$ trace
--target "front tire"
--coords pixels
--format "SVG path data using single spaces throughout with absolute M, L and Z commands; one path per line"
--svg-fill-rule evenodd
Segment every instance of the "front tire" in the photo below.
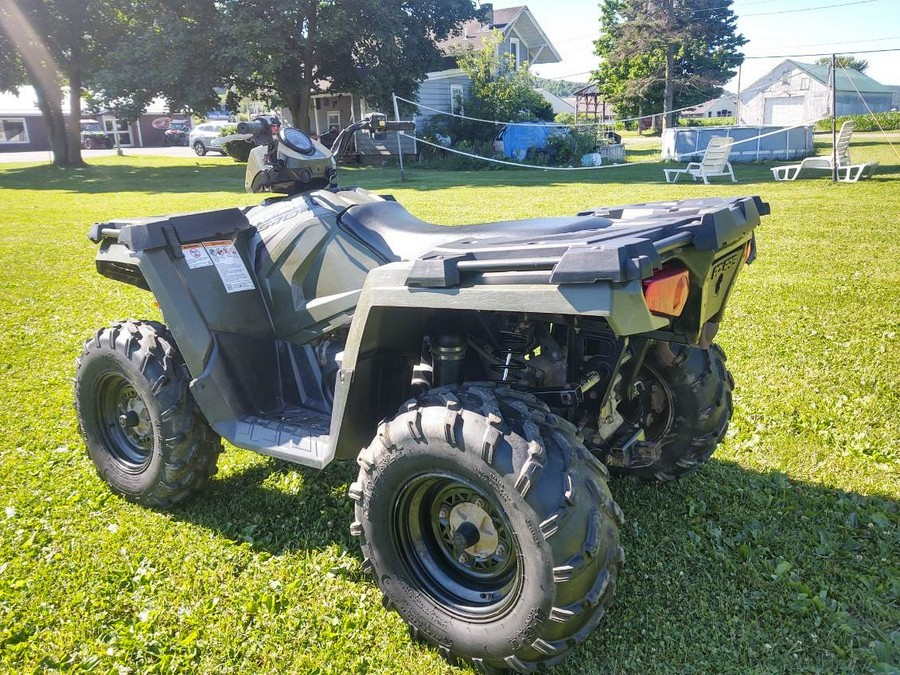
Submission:
M 90 137 L 86 137 L 83 142 L 84 149 L 88 150 L 93 149 L 94 145 L 94 140 Z
M 205 156 L 207 151 L 205 145 L 200 141 L 194 142 L 193 148 L 195 152 L 198 156 Z
M 434 389 L 406 404 L 394 418 L 382 423 L 375 439 L 359 456 L 360 475 L 349 491 L 355 502 L 355 519 L 350 531 L 360 538 L 366 571 L 374 571 L 387 605 L 394 607 L 409 624 L 413 635 L 437 646 L 445 657 L 466 660 L 484 673 L 510 669 L 526 672 L 558 663 L 595 628 L 612 600 L 623 556 L 618 534 L 623 515 L 608 491 L 605 468 L 587 452 L 572 426 L 533 397 L 489 382 Z
M 85 342 L 81 356 L 76 360 L 75 399 L 79 424 L 89 455 L 102 479 L 119 495 L 146 506 L 168 508 L 197 491 L 216 471 L 216 460 L 222 449 L 221 441 L 202 417 L 188 389 L 190 376 L 169 332 L 160 323 L 128 320 L 102 330 Z
M 734 381 L 725 364 L 726 357 L 721 348 L 714 344 L 708 349 L 659 341 L 650 350 L 637 378 L 643 391 L 635 400 L 619 407 L 626 421 L 644 429 L 646 439 L 627 454 L 612 452 L 605 456 L 604 460 L 612 475 L 627 476 L 639 481 L 654 481 L 669 482 L 694 472 L 709 459 L 725 435 L 732 413 L 732 396 Z

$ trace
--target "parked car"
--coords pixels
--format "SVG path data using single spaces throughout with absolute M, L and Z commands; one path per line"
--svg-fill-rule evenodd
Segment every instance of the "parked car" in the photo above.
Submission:
M 82 119 L 80 122 L 80 143 L 84 149 L 112 148 L 113 144 L 111 135 L 107 135 L 100 122 L 94 119 Z
M 194 150 L 197 155 L 203 156 L 209 151 L 215 151 L 225 155 L 227 154 L 219 140 L 222 129 L 230 123 L 226 121 L 208 121 L 194 127 L 190 133 L 189 140 L 189 144 Z

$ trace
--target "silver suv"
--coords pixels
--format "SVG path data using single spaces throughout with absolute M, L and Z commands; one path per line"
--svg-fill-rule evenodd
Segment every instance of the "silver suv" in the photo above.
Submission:
M 223 121 L 214 121 L 210 122 L 204 122 L 196 126 L 191 130 L 189 138 L 189 144 L 194 150 L 197 155 L 203 156 L 209 151 L 215 151 L 225 155 L 227 154 L 220 144 L 219 140 L 222 129 L 231 123 Z

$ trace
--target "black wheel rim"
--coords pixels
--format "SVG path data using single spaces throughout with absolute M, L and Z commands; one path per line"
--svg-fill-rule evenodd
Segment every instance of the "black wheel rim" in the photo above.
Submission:
M 140 472 L 152 459 L 153 439 L 152 422 L 148 406 L 130 381 L 120 374 L 108 373 L 97 382 L 97 393 L 96 420 L 104 442 L 104 446 L 115 460 L 128 472 Z
M 625 410 L 620 410 L 624 418 L 644 429 L 646 441 L 656 441 L 663 438 L 670 430 L 674 421 L 674 394 L 665 379 L 651 366 L 644 364 L 641 368 L 636 385 L 639 389 L 635 398 L 624 406 Z
M 417 475 L 406 483 L 398 498 L 394 512 L 397 539 L 403 561 L 415 581 L 443 610 L 469 621 L 492 620 L 505 613 L 514 602 L 522 583 L 519 548 L 506 516 L 495 500 L 463 477 L 443 472 L 433 472 Z

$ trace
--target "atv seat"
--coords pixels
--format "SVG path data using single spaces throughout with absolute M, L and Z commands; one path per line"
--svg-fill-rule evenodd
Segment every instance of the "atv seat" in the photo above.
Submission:
M 463 240 L 479 240 L 509 238 L 511 243 L 539 238 L 543 236 L 601 229 L 613 224 L 610 219 L 591 215 L 505 221 L 473 225 L 451 226 L 435 225 L 416 218 L 397 202 L 383 201 L 354 205 L 347 209 L 340 217 L 340 224 L 369 247 L 391 262 L 414 259 L 448 243 Z

